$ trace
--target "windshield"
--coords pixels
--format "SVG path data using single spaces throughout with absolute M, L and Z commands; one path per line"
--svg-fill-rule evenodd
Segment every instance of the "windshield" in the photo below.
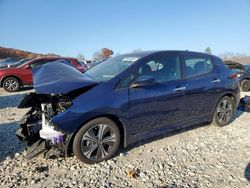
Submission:
M 30 58 L 25 58 L 27 59 L 23 59 L 14 64 L 15 67 L 16 65 L 16 67 L 21 65 L 25 63 L 30 60 L 32 59 Z
M 116 76 L 120 73 L 124 71 L 126 69 L 136 61 L 142 57 L 130 55 L 121 55 L 109 59 L 105 61 L 104 61 L 90 69 L 85 72 L 84 75 L 85 75 L 96 81 L 106 81 L 111 79 Z

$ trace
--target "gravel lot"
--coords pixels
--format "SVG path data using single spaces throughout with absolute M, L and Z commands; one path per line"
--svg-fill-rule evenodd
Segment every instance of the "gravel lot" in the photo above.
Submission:
M 173 134 L 169 134 L 164 137 L 137 144 L 129 148 L 121 149 L 119 153 L 115 158 L 108 161 L 93 165 L 86 165 L 79 162 L 75 157 L 51 159 L 47 160 L 42 158 L 38 158 L 28 161 L 25 158 L 25 146 L 16 139 L 15 132 L 17 126 L 16 122 L 26 111 L 15 108 L 26 91 L 11 94 L 4 92 L 1 88 L 0 93 L 0 187 L 136 187 L 140 188 L 149 187 L 239 187 L 250 187 L 250 114 L 238 111 L 235 117 L 235 121 L 226 127 L 220 128 L 208 125 L 204 126 L 195 126 L 189 130 L 181 131 Z M 128 172 L 134 170 L 136 178 L 128 176 Z

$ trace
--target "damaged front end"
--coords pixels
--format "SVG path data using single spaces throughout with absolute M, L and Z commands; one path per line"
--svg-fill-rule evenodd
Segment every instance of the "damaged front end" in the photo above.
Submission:
M 68 146 L 72 135 L 64 132 L 56 125 L 51 121 L 52 117 L 64 111 L 71 106 L 72 102 L 71 98 L 63 95 L 37 94 L 35 93 L 31 93 L 26 95 L 17 108 L 31 108 L 20 121 L 20 128 L 16 132 L 17 137 L 22 141 L 26 142 L 28 147 L 27 152 L 27 158 L 30 159 L 38 155 L 42 154 L 46 157 L 59 156 L 68 156 Z
M 18 108 L 31 108 L 20 121 L 20 128 L 16 132 L 17 137 L 21 140 L 27 142 L 28 149 L 27 150 L 27 158 L 30 159 L 40 154 L 48 157 L 53 156 L 65 156 L 70 153 L 70 149 L 69 145 L 71 140 L 72 134 L 63 131 L 60 126 L 52 122 L 52 118 L 65 111 L 73 105 L 72 101 L 80 95 L 86 92 L 98 84 L 73 67 L 60 61 L 55 61 L 32 69 L 33 77 L 33 84 L 36 92 L 34 93 L 27 94 L 19 104 Z

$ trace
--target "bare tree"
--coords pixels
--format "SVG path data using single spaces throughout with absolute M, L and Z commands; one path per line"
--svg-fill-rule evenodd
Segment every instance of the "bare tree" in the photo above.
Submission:
M 141 52 L 143 50 L 139 48 L 132 51 L 133 52 Z
M 92 59 L 96 61 L 101 60 L 102 59 L 102 55 L 101 55 L 100 51 L 97 51 L 93 53 Z
M 210 47 L 208 47 L 205 49 L 205 53 L 210 54 L 212 53 Z
M 77 59 L 81 60 L 85 60 L 85 58 L 83 54 L 79 53 L 77 56 Z

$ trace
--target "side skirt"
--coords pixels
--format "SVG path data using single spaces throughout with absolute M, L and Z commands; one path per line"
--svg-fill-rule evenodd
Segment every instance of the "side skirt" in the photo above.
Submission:
M 128 135 L 126 146 L 133 144 L 137 143 L 136 142 L 148 140 L 156 137 L 162 135 L 160 136 L 164 136 L 166 134 L 177 131 L 183 129 L 193 127 L 191 126 L 197 127 L 200 125 L 204 125 L 204 123 L 208 123 L 209 124 L 211 117 L 205 116 L 207 117 L 204 117 L 186 122 L 170 125 L 162 127 L 159 127 L 154 129 L 148 130 L 144 132 L 133 135 Z

